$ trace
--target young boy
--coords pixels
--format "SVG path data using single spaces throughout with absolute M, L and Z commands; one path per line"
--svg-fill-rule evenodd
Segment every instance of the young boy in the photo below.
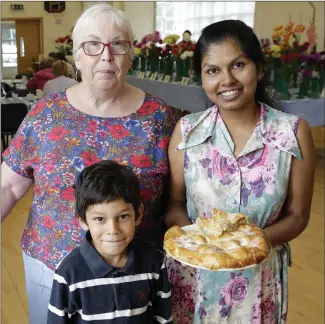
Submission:
M 118 164 L 112 161 L 102 161 L 84 169 L 79 176 L 75 189 L 76 203 L 76 211 L 79 217 L 81 226 L 87 233 L 85 242 L 67 255 L 56 270 L 54 278 L 48 313 L 48 324 L 70 323 L 127 324 L 172 323 L 171 310 L 171 293 L 162 253 L 148 244 L 134 237 L 135 229 L 141 222 L 143 214 L 143 206 L 140 202 L 140 188 L 137 176 L 127 167 Z

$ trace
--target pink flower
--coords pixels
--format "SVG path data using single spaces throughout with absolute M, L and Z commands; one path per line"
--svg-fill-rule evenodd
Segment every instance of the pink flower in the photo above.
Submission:
M 248 279 L 240 275 L 236 276 L 237 275 L 231 274 L 232 277 L 225 286 L 221 288 L 220 293 L 224 303 L 225 303 L 227 307 L 236 306 L 240 305 L 247 295 L 248 287 L 248 283 L 249 283 Z

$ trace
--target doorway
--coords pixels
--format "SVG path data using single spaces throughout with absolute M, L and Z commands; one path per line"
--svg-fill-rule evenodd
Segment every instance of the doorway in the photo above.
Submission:
M 29 68 L 33 68 L 33 62 L 38 62 L 39 55 L 43 53 L 43 23 L 42 18 L 12 18 L 8 19 L 2 19 L 1 24 L 2 26 L 10 26 L 11 29 L 10 36 L 14 36 L 10 40 L 11 51 L 10 58 L 11 63 L 5 63 L 4 58 L 9 55 L 3 52 L 8 50 L 4 46 L 4 42 L 2 42 L 2 62 L 3 76 L 7 75 L 7 69 L 11 67 L 11 77 L 14 77 L 18 73 L 24 73 Z M 11 64 L 11 66 L 4 66 L 7 64 Z

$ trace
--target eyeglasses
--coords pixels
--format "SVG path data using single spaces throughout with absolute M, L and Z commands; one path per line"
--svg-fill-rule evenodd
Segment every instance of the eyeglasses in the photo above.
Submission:
M 116 55 L 123 55 L 127 54 L 130 50 L 131 46 L 131 41 L 121 40 L 115 40 L 117 41 L 113 41 L 106 44 L 99 41 L 89 41 L 81 43 L 81 47 L 83 48 L 85 54 L 89 56 L 96 56 L 102 54 L 106 46 L 108 47 L 111 54 Z

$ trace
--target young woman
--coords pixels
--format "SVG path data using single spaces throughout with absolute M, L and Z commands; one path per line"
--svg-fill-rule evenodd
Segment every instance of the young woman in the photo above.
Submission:
M 264 229 L 265 233 L 273 247 L 271 255 L 261 264 L 243 271 L 206 271 L 184 266 L 172 259 L 167 264 L 172 287 L 173 316 L 177 324 L 200 323 L 282 324 L 286 322 L 288 299 L 288 274 L 287 267 L 290 263 L 290 251 L 288 243 L 304 231 L 308 223 L 313 192 L 315 161 L 315 153 L 313 141 L 308 124 L 298 116 L 288 115 L 278 110 L 276 105 L 267 94 L 263 82 L 263 56 L 258 39 L 251 28 L 238 20 L 227 20 L 212 24 L 204 29 L 196 46 L 194 61 L 196 72 L 201 75 L 203 87 L 214 106 L 206 111 L 183 117 L 176 126 L 169 148 L 171 175 L 169 208 L 166 218 L 167 228 L 175 225 L 184 226 L 193 223 L 198 216 L 211 217 L 213 208 L 233 212 L 241 212 L 248 215 L 250 222 Z

